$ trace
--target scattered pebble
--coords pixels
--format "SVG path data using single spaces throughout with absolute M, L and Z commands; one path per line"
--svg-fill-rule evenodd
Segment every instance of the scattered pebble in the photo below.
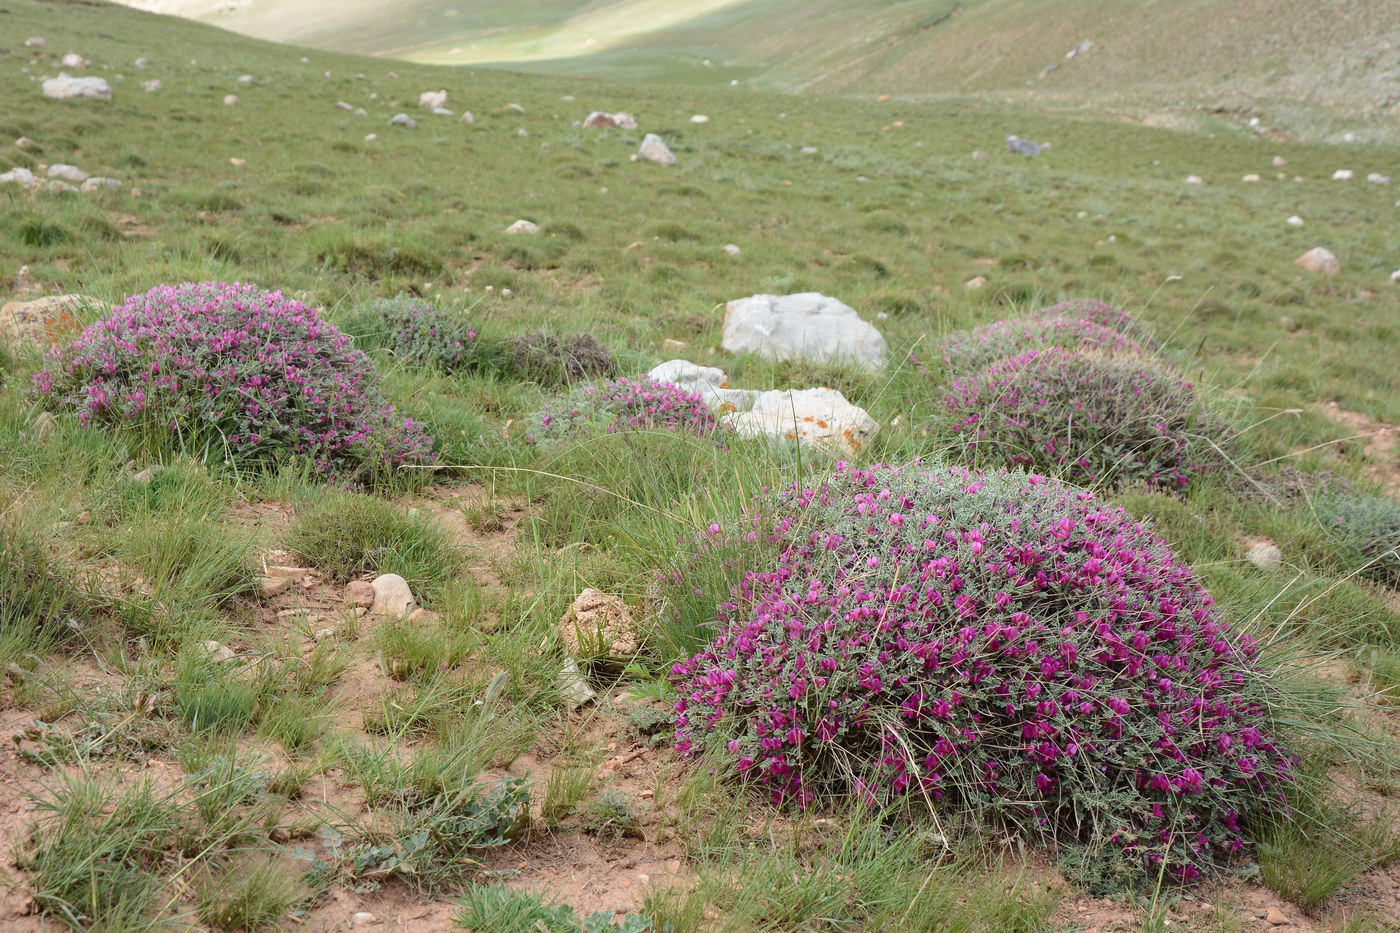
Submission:
M 1323 247 L 1315 247 L 1295 260 L 1295 264 L 1309 271 L 1330 275 L 1340 274 L 1341 269 L 1340 262 L 1331 251 Z
M 504 230 L 506 234 L 515 235 L 535 235 L 540 233 L 540 227 L 536 224 L 528 220 L 523 219 L 519 219 Z
M 239 96 L 231 94 L 225 96 L 223 99 L 223 104 L 227 106 L 233 106 L 239 104 Z
M 1199 186 L 1204 185 L 1204 181 L 1200 176 L 1194 175 L 1190 175 L 1185 179 L 1185 183 L 1189 185 L 1195 185 Z

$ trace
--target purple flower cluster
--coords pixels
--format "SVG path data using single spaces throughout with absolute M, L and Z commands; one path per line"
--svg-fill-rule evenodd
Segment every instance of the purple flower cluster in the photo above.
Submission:
M 1075 319 L 1114 331 L 1152 350 L 1157 349 L 1157 345 L 1148 332 L 1128 313 L 1112 305 L 1093 299 L 1072 299 L 1039 309 L 1031 317 L 1042 320 L 1057 319 Z
M 996 361 L 976 372 L 950 382 L 941 404 L 943 418 L 962 440 L 966 457 L 973 465 L 1025 466 L 1050 471 L 1084 485 L 1115 484 L 1138 481 L 1172 490 L 1186 487 L 1197 475 L 1217 469 L 1221 461 L 1219 448 L 1232 438 L 1231 428 L 1215 419 L 1198 400 L 1194 387 L 1170 374 L 1158 363 L 1143 358 L 1092 355 L 1053 347 Z
M 1236 635 L 1217 617 L 1211 597 L 1161 541 L 1119 508 L 1040 476 L 914 464 L 837 469 L 829 483 L 763 498 L 732 530 L 712 525 L 691 567 L 668 581 L 685 588 L 710 560 L 744 543 L 764 566 L 748 571 L 719 611 L 719 633 L 710 646 L 675 668 L 678 749 L 688 755 L 707 749 L 775 799 L 803 805 L 849 793 L 876 807 L 907 796 L 959 807 L 1017 826 L 1024 833 L 1114 853 L 1137 871 L 1189 879 L 1244 847 L 1246 815 L 1280 805 L 1295 762 L 1271 735 L 1253 641 Z
M 309 306 L 250 285 L 210 283 L 161 286 L 131 298 L 68 345 L 50 352 L 48 367 L 34 377 L 35 391 L 51 410 L 72 411 L 87 425 L 129 425 L 166 432 L 240 462 L 263 465 L 305 461 L 320 473 L 355 478 L 378 469 L 432 461 L 431 440 L 412 419 L 400 420 L 383 398 L 374 364 Z
M 1085 317 L 1037 314 L 1030 317 L 997 321 L 971 330 L 952 333 L 944 341 L 941 348 L 945 365 L 953 372 L 967 372 L 978 369 L 995 360 L 1023 353 L 1029 350 L 1055 347 L 1090 350 L 1103 355 L 1118 354 L 1145 354 L 1151 351 L 1148 346 L 1125 335 L 1122 331 Z
M 671 383 L 659 382 L 644 376 L 629 378 L 623 377 L 600 384 L 576 387 L 557 400 L 547 405 L 531 419 L 527 437 L 537 443 L 550 443 L 569 437 L 590 433 L 656 430 L 711 435 L 717 431 L 717 421 L 700 393 L 688 391 Z

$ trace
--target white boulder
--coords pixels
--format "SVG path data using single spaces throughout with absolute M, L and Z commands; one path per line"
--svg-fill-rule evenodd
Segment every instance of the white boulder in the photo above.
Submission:
M 1299 227 L 1303 226 L 1305 222 L 1300 216 L 1294 215 L 1288 218 L 1287 222 L 1290 226 Z
M 888 349 L 884 337 L 853 309 L 836 299 L 817 293 L 801 293 L 785 296 L 759 295 L 727 302 L 721 347 L 730 353 L 754 353 L 775 360 L 805 360 L 813 362 L 845 362 L 867 369 L 877 369 L 884 364 Z
M 449 93 L 445 90 L 439 90 L 437 91 L 427 91 L 420 94 L 419 101 L 419 106 L 424 109 L 435 110 L 439 108 L 445 108 Z
M 637 155 L 641 158 L 663 165 L 672 166 L 677 164 L 677 159 L 663 140 L 655 134 L 649 133 L 645 136 Z
M 40 183 L 31 170 L 20 167 L 0 174 L 0 184 L 18 184 L 23 188 L 36 188 Z
M 1348 181 L 1353 179 L 1355 173 L 1351 170 L 1337 170 L 1332 177 L 1332 180 L 1337 181 Z
M 1199 186 L 1204 185 L 1204 181 L 1200 176 L 1194 175 L 1190 175 L 1185 180 L 1185 184 Z
M 112 88 L 105 79 L 98 77 L 73 77 L 65 73 L 60 73 L 58 77 L 48 79 L 42 82 L 42 92 L 45 97 L 56 99 L 91 99 L 109 101 L 113 98 Z
M 78 54 L 70 52 L 64 55 L 60 62 L 64 67 L 75 68 L 84 68 L 90 66 L 91 62 Z
M 89 179 L 89 174 L 75 166 L 66 164 L 56 164 L 49 166 L 46 175 L 51 178 L 57 178 L 76 183 L 81 183 Z
M 844 456 L 859 453 L 880 428 L 866 411 L 852 404 L 837 389 L 813 388 L 801 390 L 780 390 L 758 393 L 751 409 L 724 416 L 721 421 L 732 426 L 740 437 L 766 437 L 776 442 L 793 441 Z
M 756 390 L 731 389 L 728 385 L 725 373 L 719 368 L 699 365 L 683 359 L 674 359 L 658 365 L 648 372 L 648 377 L 654 381 L 674 384 L 687 391 L 700 394 L 708 407 L 717 412 L 746 411 L 751 408 L 759 394 Z

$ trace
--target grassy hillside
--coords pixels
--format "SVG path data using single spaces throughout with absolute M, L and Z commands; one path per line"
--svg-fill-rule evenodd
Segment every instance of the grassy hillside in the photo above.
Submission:
M 1400 76 L 1400 4 L 1393 0 L 1287 0 L 1273 3 L 1233 0 L 913 0 L 850 3 L 821 0 L 717 0 L 702 4 L 639 0 L 606 3 L 577 0 L 545 4 L 451 3 L 443 0 L 350 6 L 331 19 L 317 15 L 315 3 L 264 0 L 232 12 L 208 13 L 209 20 L 254 35 L 339 50 L 450 64 L 497 64 L 553 73 L 718 86 L 736 80 L 772 89 L 927 99 L 973 96 L 1191 122 L 1197 110 L 1223 110 L 1261 118 L 1266 126 L 1314 138 L 1339 138 L 1346 132 L 1393 141 L 1398 123 L 1394 88 Z M 1086 40 L 1095 47 L 1070 61 L 1065 54 Z M 205 8 L 197 4 L 181 8 L 197 15 Z
M 1394 285 L 1396 190 L 1362 180 L 1394 169 L 1392 149 L 1262 139 L 1213 114 L 1198 135 L 1006 102 L 885 102 L 451 68 L 274 45 L 195 23 L 92 2 L 9 0 L 0 16 L 0 171 L 65 163 L 124 183 L 84 194 L 0 185 L 0 300 L 77 292 L 104 303 L 179 281 L 249 282 L 306 300 L 369 352 L 390 403 L 433 435 L 440 471 L 402 470 L 355 490 L 226 459 L 223 447 L 173 443 L 164 423 L 145 431 L 87 427 L 73 414 L 43 415 L 31 387 L 45 360 L 29 349 L 0 346 L 0 739 L 0 834 L 17 853 L 0 906 L 4 929 L 234 929 L 581 930 L 545 899 L 604 917 L 588 930 L 752 931 L 1254 929 L 1271 907 L 1297 930 L 1387 931 L 1396 901 L 1400 610 L 1386 546 L 1368 550 L 1340 534 L 1319 493 L 1348 486 L 1385 534 L 1400 471 L 1392 426 L 1400 423 L 1400 286 Z M 882 425 L 855 463 L 961 460 L 966 452 L 941 412 L 951 373 L 937 346 L 949 333 L 1080 296 L 1118 304 L 1162 343 L 1160 367 L 1195 383 L 1212 412 L 1238 432 L 1230 465 L 1181 496 L 1141 484 L 1096 491 L 1153 526 L 1210 591 L 1224 620 L 1265 646 L 1257 681 L 1270 721 L 1300 758 L 1287 818 L 1250 817 L 1250 843 L 1217 879 L 1192 887 L 1095 875 L 1071 839 L 1021 838 L 1022 813 L 984 820 L 936 799 L 877 815 L 841 802 L 798 813 L 727 777 L 724 759 L 684 759 L 673 750 L 671 666 L 709 638 L 729 567 L 689 595 L 657 587 L 689 565 L 696 536 L 733 526 L 756 491 L 828 475 L 828 458 L 729 438 L 722 446 L 662 431 L 602 433 L 551 450 L 529 442 L 526 422 L 559 391 L 542 375 L 486 365 L 447 372 L 414 359 L 372 322 L 374 300 L 417 294 L 497 348 L 528 331 L 596 336 L 629 376 L 675 356 L 722 367 L 739 388 L 836 387 Z M 730 354 L 719 348 L 723 301 L 809 290 L 841 298 L 884 332 L 892 360 L 880 373 Z M 583 657 L 596 700 L 577 709 L 564 698 L 562 614 L 585 586 L 623 599 L 645 644 L 634 658 Z M 349 586 L 392 571 L 406 577 L 428 613 L 406 621 L 354 613 Z M 72 50 L 114 86 L 113 102 L 48 100 L 38 84 Z M 663 135 L 679 159 L 673 169 L 631 159 L 645 131 Z M 575 126 L 593 109 L 635 112 L 638 132 Z M 1319 244 L 1340 257 L 1338 276 L 1305 273 L 1293 260 Z M 441 88 L 472 123 L 418 109 L 418 94 Z M 1258 538 L 1278 544 L 1283 567 L 1272 573 L 1244 560 Z M 1004 152 L 1009 133 L 1054 143 L 1037 159 Z M 506 235 L 517 218 L 539 224 L 537 236 Z M 388 125 L 399 111 L 418 119 L 414 131 Z

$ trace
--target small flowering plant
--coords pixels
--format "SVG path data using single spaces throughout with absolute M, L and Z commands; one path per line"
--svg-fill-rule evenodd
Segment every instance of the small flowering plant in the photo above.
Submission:
M 34 376 L 34 391 L 48 410 L 74 412 L 84 424 L 133 427 L 171 436 L 250 466 L 306 462 L 318 473 L 356 479 L 387 468 L 432 462 L 431 440 L 412 419 L 399 419 L 382 395 L 377 372 L 370 360 L 309 306 L 250 285 L 210 283 L 163 286 L 130 298 L 104 319 L 86 328 L 73 342 L 50 352 L 46 368 Z
M 945 339 L 941 347 L 945 366 L 951 371 L 963 373 L 977 370 L 998 359 L 1019 355 L 1027 351 L 1054 347 L 1091 350 L 1102 355 L 1131 354 L 1145 354 L 1151 352 L 1148 346 L 1125 335 L 1122 331 L 1086 318 L 1071 315 L 1059 316 L 1037 316 L 997 321 L 971 330 L 954 332 Z
M 950 383 L 941 402 L 941 416 L 960 439 L 966 459 L 975 466 L 1023 466 L 1052 472 L 1082 485 L 1117 485 L 1136 481 L 1167 490 L 1182 490 L 1197 476 L 1219 469 L 1223 459 L 1221 451 L 1233 438 L 1233 430 L 1213 416 L 1198 399 L 1193 386 L 1173 376 L 1156 362 L 1134 357 L 1114 357 L 1050 347 L 1003 359 Z
M 386 346 L 407 362 L 434 367 L 444 372 L 451 372 L 472 366 L 481 348 L 478 333 L 462 319 L 423 300 L 407 295 L 401 295 L 392 299 L 376 299 L 370 306 L 363 326 L 370 330 L 370 342 Z
M 710 436 L 718 430 L 717 422 L 700 393 L 688 391 L 671 383 L 659 382 L 644 376 L 618 378 L 604 383 L 577 387 L 545 406 L 530 419 L 526 437 L 534 443 L 548 445 L 572 437 L 589 434 L 647 430 L 661 430 Z
M 1121 509 L 1037 475 L 915 464 L 862 470 L 840 464 L 827 484 L 761 497 L 733 530 L 711 526 L 693 563 L 667 581 L 686 592 L 713 550 L 730 556 L 737 541 L 763 557 L 718 608 L 718 631 L 710 645 L 674 668 L 677 748 L 685 755 L 708 751 L 738 776 L 783 802 L 805 807 L 850 794 L 874 807 L 910 797 L 998 819 L 1028 836 L 1076 844 L 1127 866 L 1138 876 L 1192 879 L 1246 845 L 1248 816 L 1280 806 L 1296 763 L 1271 732 L 1266 679 L 1255 665 L 1256 646 L 1221 621 L 1208 594 L 1165 544 Z

